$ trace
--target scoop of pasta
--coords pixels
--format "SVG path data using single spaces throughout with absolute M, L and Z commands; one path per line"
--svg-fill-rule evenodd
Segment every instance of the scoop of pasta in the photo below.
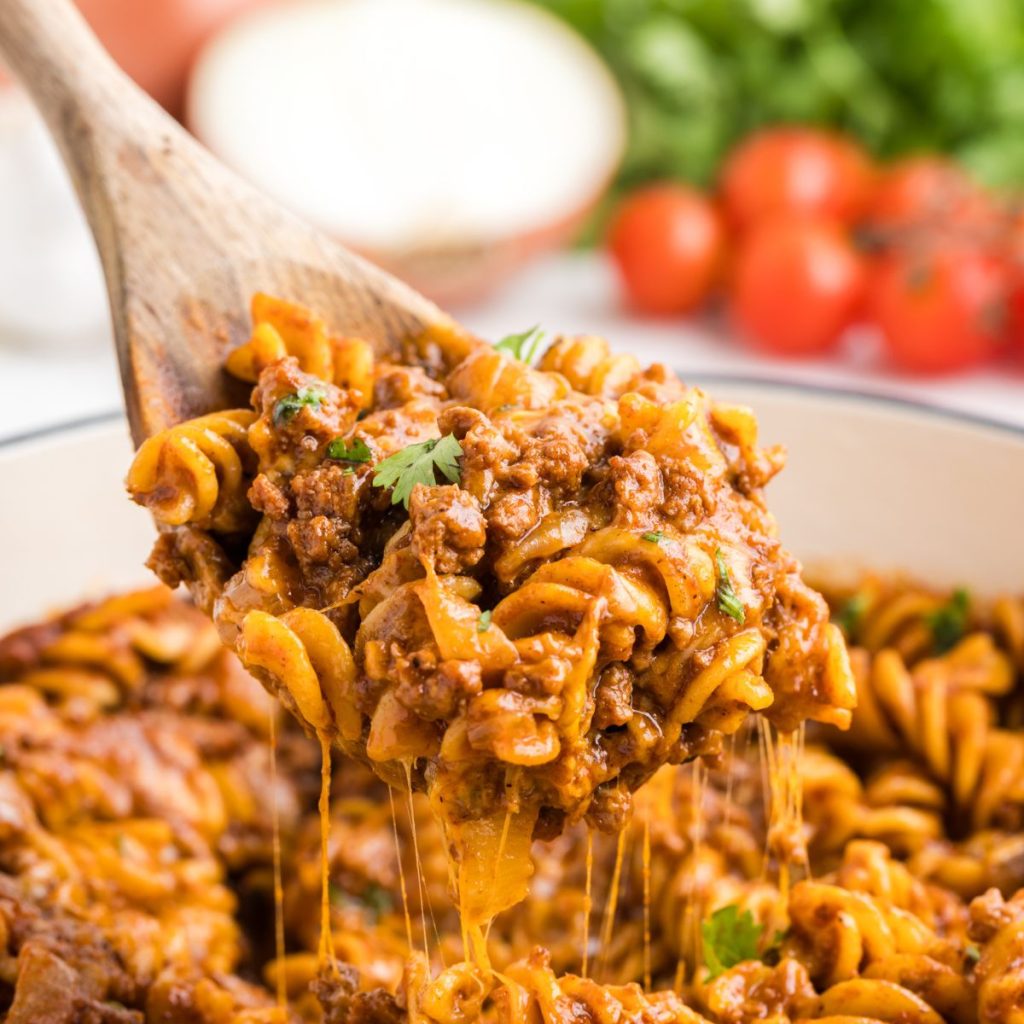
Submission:
M 659 365 L 642 371 L 633 356 L 612 356 L 605 341 L 592 337 L 559 339 L 535 368 L 520 359 L 535 333 L 449 352 L 441 340 L 421 339 L 383 360 L 359 339 L 333 336 L 315 314 L 277 299 L 256 296 L 252 338 L 229 358 L 228 370 L 254 383 L 253 412 L 229 411 L 173 428 L 144 443 L 128 476 L 129 491 L 157 518 L 161 535 L 150 564 L 167 583 L 186 582 L 244 662 L 309 728 L 370 763 L 386 781 L 427 790 L 457 858 L 461 906 L 470 923 L 484 921 L 525 892 L 531 836 L 551 836 L 581 816 L 605 831 L 623 826 L 633 792 L 661 765 L 714 755 L 752 710 L 788 732 L 809 718 L 845 727 L 856 697 L 844 644 L 823 600 L 801 581 L 799 564 L 782 548 L 761 492 L 784 462 L 780 450 L 758 448 L 756 419 L 748 409 L 718 404 Z

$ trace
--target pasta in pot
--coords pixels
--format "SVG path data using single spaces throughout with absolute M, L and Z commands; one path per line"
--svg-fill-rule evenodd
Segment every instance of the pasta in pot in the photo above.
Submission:
M 483 883 L 487 858 L 526 848 L 531 836 L 552 837 L 580 817 L 607 831 L 619 830 L 629 814 L 630 795 L 662 765 L 715 756 L 752 710 L 788 732 L 807 720 L 848 725 L 856 691 L 843 640 L 822 599 L 801 581 L 799 564 L 780 546 L 762 489 L 783 463 L 780 451 L 759 449 L 750 411 L 718 404 L 658 366 L 642 371 L 633 357 L 613 357 L 601 338 L 560 339 L 535 369 L 511 353 L 523 339 L 450 348 L 403 362 L 377 358 L 360 339 L 334 338 L 315 314 L 279 300 L 256 296 L 252 338 L 228 360 L 228 370 L 255 383 L 252 413 L 233 411 L 176 427 L 145 442 L 128 477 L 132 497 L 154 509 L 162 534 L 151 564 L 168 584 L 185 580 L 246 665 L 312 730 L 373 764 L 383 779 L 427 789 L 459 857 L 464 911 L 479 925 L 524 890 L 509 859 L 505 897 Z M 238 494 L 246 486 L 255 519 L 247 533 Z M 244 441 L 224 424 L 249 424 Z
M 777 738 L 739 728 L 716 762 L 664 767 L 637 791 L 633 815 L 619 836 L 592 834 L 582 821 L 534 848 L 530 894 L 494 920 L 485 937 L 490 968 L 465 957 L 459 909 L 450 899 L 446 837 L 426 795 L 391 786 L 354 762 L 336 766 L 326 847 L 335 967 L 319 957 L 320 821 L 315 805 L 317 744 L 280 717 L 276 777 L 270 774 L 269 727 L 275 705 L 243 670 L 203 615 L 160 587 L 81 607 L 0 639 L 0 1012 L 12 1024 L 151 1024 L 538 1024 L 611 1024 L 625 1020 L 655 1024 L 851 1024 L 1020 1024 L 1024 1002 L 1024 854 L 1014 785 L 1001 786 L 980 819 L 963 811 L 955 756 L 942 760 L 901 715 L 900 689 L 878 688 L 879 701 L 857 710 L 849 733 L 819 724 L 792 753 L 804 785 L 802 822 L 808 861 L 783 861 L 787 848 L 769 844 L 777 800 L 789 794 L 773 780 Z M 945 701 L 964 688 L 986 701 L 987 737 L 1017 736 L 1022 681 L 1003 600 L 963 607 L 951 625 L 935 612 L 954 607 L 948 595 L 886 582 L 886 600 L 918 608 L 875 649 L 860 645 L 872 615 L 865 603 L 856 622 L 847 613 L 850 594 L 831 595 L 863 684 L 892 642 L 920 700 L 940 681 Z M 301 638 L 313 674 L 345 678 L 346 664 L 326 660 L 335 643 L 318 611 L 299 607 L 274 621 Z M 271 932 L 272 805 L 280 816 L 286 956 L 278 961 L 267 939 Z M 271 993 L 280 979 L 288 1007 Z

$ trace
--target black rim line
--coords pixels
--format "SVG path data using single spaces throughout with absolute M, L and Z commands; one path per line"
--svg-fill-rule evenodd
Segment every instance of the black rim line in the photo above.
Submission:
M 926 400 L 835 385 L 812 384 L 746 375 L 722 373 L 697 373 L 693 374 L 681 374 L 684 380 L 699 385 L 740 385 L 828 398 L 832 397 L 865 401 L 877 406 L 907 410 L 935 419 L 962 423 L 1024 439 L 1024 426 L 980 414 L 943 406 Z M 124 422 L 124 412 L 118 409 L 106 411 L 40 428 L 0 439 L 0 451 L 67 433 L 72 433 L 93 427 Z

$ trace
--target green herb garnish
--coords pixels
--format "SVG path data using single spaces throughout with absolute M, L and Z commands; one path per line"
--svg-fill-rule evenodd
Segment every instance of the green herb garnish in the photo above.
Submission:
M 662 531 L 650 531 L 642 534 L 642 540 L 659 545 L 664 535 Z
M 717 584 L 716 591 L 718 607 L 724 614 L 728 615 L 741 625 L 745 622 L 745 609 L 734 591 L 728 568 L 725 562 L 723 554 L 720 548 L 716 550 L 715 557 L 717 572 Z
M 491 624 L 492 614 L 492 610 L 484 610 L 480 616 L 477 625 L 477 633 L 485 633 L 489 628 Z
M 846 600 L 836 614 L 835 620 L 842 628 L 847 638 L 851 638 L 859 626 L 867 609 L 867 596 L 862 593 L 856 593 Z
M 359 899 L 366 907 L 373 911 L 377 917 L 394 909 L 394 901 L 391 893 L 379 884 L 370 883 L 360 895 Z
M 728 969 L 742 962 L 758 958 L 758 944 L 765 927 L 755 921 L 750 911 L 746 910 L 741 914 L 737 905 L 731 904 L 714 912 L 710 919 L 702 923 L 701 929 L 704 961 L 709 971 L 708 981 L 712 980 Z
M 286 395 L 277 401 L 274 407 L 272 418 L 275 426 L 279 426 L 290 421 L 304 407 L 318 407 L 326 397 L 324 392 L 314 387 L 303 387 L 296 392 Z
M 976 965 L 979 961 L 981 957 L 981 952 L 978 946 L 974 944 L 968 944 L 964 950 L 965 958 L 970 965 Z
M 957 645 L 966 632 L 969 603 L 969 595 L 965 588 L 957 588 L 948 602 L 926 617 L 926 621 L 932 633 L 935 652 L 939 654 L 945 653 Z
M 436 484 L 435 471 L 453 483 L 458 484 L 461 478 L 457 460 L 462 454 L 461 446 L 451 433 L 444 437 L 410 445 L 379 463 L 373 478 L 373 486 L 393 488 L 392 504 L 402 504 L 407 510 L 411 493 L 417 482 L 430 486 Z
M 538 324 L 521 333 L 508 335 L 493 345 L 496 350 L 507 352 L 517 359 L 530 365 L 538 353 L 540 345 L 545 335 L 540 329 Z
M 364 463 L 370 461 L 372 453 L 365 441 L 360 438 L 355 438 L 350 446 L 344 439 L 339 437 L 331 441 L 327 448 L 327 455 L 330 459 L 355 463 Z

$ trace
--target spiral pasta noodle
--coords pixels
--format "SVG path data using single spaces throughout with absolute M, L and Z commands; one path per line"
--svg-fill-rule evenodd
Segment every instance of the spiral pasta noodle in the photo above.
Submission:
M 246 498 L 253 462 L 248 445 L 247 429 L 255 417 L 247 410 L 231 410 L 210 414 L 167 429 L 145 441 L 136 455 L 126 481 L 132 499 L 149 509 L 159 524 L 174 527 L 188 524 L 219 533 L 235 533 L 251 525 L 252 513 Z
M 456 856 L 463 911 L 479 925 L 525 891 L 530 835 L 551 837 L 582 816 L 608 832 L 621 828 L 629 812 L 630 794 L 661 765 L 716 754 L 753 711 L 788 733 L 809 718 L 846 726 L 855 695 L 845 647 L 823 601 L 800 580 L 800 567 L 780 546 L 761 489 L 782 466 L 780 453 L 758 448 L 756 422 L 747 409 L 716 404 L 659 366 L 643 371 L 633 356 L 616 357 L 600 338 L 560 338 L 535 368 L 515 356 L 517 340 L 442 346 L 441 358 L 409 362 L 374 355 L 361 341 L 334 338 L 322 318 L 293 304 L 258 294 L 252 302 L 253 336 L 229 357 L 228 371 L 256 384 L 244 438 L 210 440 L 213 422 L 183 424 L 142 447 L 128 479 L 133 493 L 168 530 L 151 562 L 165 581 L 194 583 L 199 606 L 213 612 L 221 635 L 311 731 L 370 761 L 386 779 L 428 788 Z M 246 499 L 258 518 L 244 557 L 222 536 L 241 521 L 238 480 L 249 480 L 247 459 L 256 460 Z M 487 883 L 493 856 L 503 863 L 504 897 Z M 448 462 L 430 462 L 434 448 L 451 452 Z
M 277 789 L 284 842 L 286 957 L 251 956 L 267 928 L 270 860 L 267 757 L 269 698 L 228 653 L 201 612 L 156 587 L 83 606 L 0 639 L 0 976 L 10 980 L 9 1021 L 98 1020 L 121 1024 L 283 1024 L 288 1018 L 270 993 L 280 978 L 293 1018 L 329 1024 L 537 1024 L 613 1024 L 624 1019 L 661 1024 L 802 1024 L 983 1024 L 1018 1020 L 1022 1001 L 1024 840 L 1014 823 L 1012 776 L 997 784 L 1008 798 L 985 811 L 978 828 L 955 800 L 957 718 L 947 717 L 947 760 L 905 724 L 929 717 L 917 703 L 901 718 L 903 692 L 922 702 L 938 678 L 945 698 L 962 690 L 988 702 L 986 744 L 1000 756 L 977 777 L 970 805 L 1009 756 L 999 750 L 1000 736 L 1014 737 L 1018 679 L 1009 635 L 992 605 L 977 600 L 963 640 L 941 655 L 928 646 L 899 658 L 914 687 L 880 685 L 875 697 L 888 733 L 865 731 L 857 710 L 850 735 L 823 726 L 785 755 L 749 726 L 728 734 L 716 756 L 661 769 L 637 791 L 632 814 L 619 835 L 603 835 L 579 821 L 533 849 L 530 894 L 494 919 L 485 936 L 488 966 L 467 952 L 448 856 L 451 824 L 433 813 L 435 793 L 410 792 L 402 760 L 385 780 L 350 762 L 335 767 L 326 847 L 335 969 L 318 956 L 321 836 L 316 797 L 317 744 L 282 720 Z M 472 602 L 478 581 L 467 574 L 421 575 L 361 592 L 364 648 L 350 647 L 332 615 L 302 605 L 239 630 L 257 672 L 294 677 L 303 719 L 342 730 L 333 718 L 375 638 L 421 629 L 452 600 Z M 670 601 L 650 563 L 620 558 L 613 534 L 595 530 L 594 549 L 537 566 L 531 600 L 508 604 L 505 641 L 533 645 L 540 630 L 578 643 L 656 661 L 662 622 L 649 595 Z M 802 778 L 807 863 L 793 863 L 785 885 L 771 834 L 777 823 L 772 765 Z M 709 920 L 728 911 L 746 918 L 752 939 L 714 973 L 708 964 Z M 517 822 L 498 819 L 489 869 L 474 881 L 492 886 Z M 388 581 L 409 571 L 401 539 L 389 551 Z M 617 611 L 580 630 L 597 592 Z M 593 712 L 613 721 L 619 705 L 606 693 Z M 513 763 L 506 778 L 513 793 L 530 777 Z M 623 687 L 617 670 L 596 676 L 611 691 Z M 550 585 L 565 603 L 538 610 Z M 40 993 L 52 1017 L 40 1018 Z

